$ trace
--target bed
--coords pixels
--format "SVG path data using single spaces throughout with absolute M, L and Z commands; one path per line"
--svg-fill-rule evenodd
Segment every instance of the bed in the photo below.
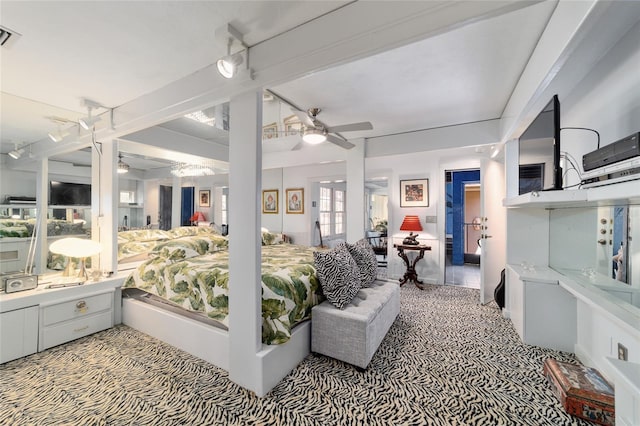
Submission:
M 36 219 L 22 219 L 0 218 L 0 238 L 30 238 L 34 230 Z M 86 235 L 87 231 L 84 227 L 84 224 L 80 222 L 74 223 L 59 219 L 47 219 L 47 236 Z
M 226 238 L 213 232 L 193 231 L 191 235 L 183 235 L 188 231 L 182 230 L 183 236 L 156 243 L 150 251 L 150 258 L 137 266 L 125 280 L 123 287 L 126 296 L 133 297 L 160 306 L 179 307 L 191 313 L 190 317 L 228 331 L 228 266 L 229 262 Z M 287 244 L 270 233 L 263 233 L 261 287 L 262 291 L 262 342 L 269 345 L 286 343 L 291 337 L 292 329 L 298 324 L 310 318 L 311 308 L 324 300 L 319 294 L 320 285 L 316 275 L 313 254 L 316 248 Z
M 118 272 L 123 277 L 122 320 L 124 324 L 163 341 L 228 371 L 232 362 L 232 344 L 239 341 L 228 328 L 228 247 L 205 244 L 201 240 L 210 238 L 195 226 L 190 229 L 175 232 L 196 234 L 158 241 L 151 249 L 151 257 L 131 270 Z M 261 322 L 262 346 L 255 355 L 257 374 L 253 376 L 251 388 L 258 396 L 263 396 L 304 359 L 310 352 L 311 332 L 310 309 L 325 299 L 316 292 L 320 287 L 313 260 L 314 248 L 296 246 L 285 242 L 284 236 L 263 231 L 261 287 L 262 291 L 262 318 L 253 318 L 257 325 Z M 246 315 L 256 315 L 248 310 Z

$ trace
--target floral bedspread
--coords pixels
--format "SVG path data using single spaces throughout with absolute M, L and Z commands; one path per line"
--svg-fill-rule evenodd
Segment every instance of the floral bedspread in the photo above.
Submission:
M 188 310 L 204 312 L 211 318 L 216 320 L 228 327 L 228 251 L 224 250 L 209 254 L 190 256 L 187 252 L 182 255 L 174 246 L 172 251 L 160 251 L 156 257 L 145 262 L 135 269 L 125 282 L 123 288 L 137 288 L 164 298 Z M 266 344 L 280 344 L 290 340 L 292 328 L 297 324 L 310 318 L 311 308 L 323 300 L 317 293 L 319 285 L 314 265 L 313 248 L 288 244 L 262 246 L 262 341 Z

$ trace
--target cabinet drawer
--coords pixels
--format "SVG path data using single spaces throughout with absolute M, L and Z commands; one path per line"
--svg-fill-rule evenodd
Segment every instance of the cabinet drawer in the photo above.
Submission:
M 39 351 L 82 337 L 89 335 L 93 333 L 107 329 L 113 326 L 113 311 L 109 310 L 104 312 L 88 316 L 84 316 L 75 320 L 42 328 L 40 334 Z
M 56 323 L 86 316 L 105 310 L 111 310 L 113 301 L 113 292 L 104 293 L 80 298 L 61 303 L 45 306 L 41 308 L 41 326 L 48 326 Z

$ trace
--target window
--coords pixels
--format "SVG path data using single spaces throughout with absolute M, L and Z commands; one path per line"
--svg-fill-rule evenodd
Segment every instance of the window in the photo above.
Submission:
M 129 191 L 121 190 L 119 196 L 121 205 L 122 204 L 134 204 L 135 202 L 135 192 L 133 191 Z
M 224 224 L 228 224 L 227 217 L 228 217 L 227 206 L 227 199 L 228 195 L 225 193 L 223 193 L 221 199 L 221 223 Z
M 320 192 L 319 215 L 320 229 L 323 236 L 329 236 L 343 234 L 345 233 L 345 191 L 328 187 L 320 186 Z
M 335 230 L 335 234 L 341 234 L 345 232 L 344 227 L 345 211 L 344 207 L 345 201 L 344 199 L 345 191 L 335 189 L 334 192 L 334 198 Z

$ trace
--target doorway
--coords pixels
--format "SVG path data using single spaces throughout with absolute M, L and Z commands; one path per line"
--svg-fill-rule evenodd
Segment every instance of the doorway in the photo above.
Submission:
M 192 225 L 191 218 L 194 212 L 194 198 L 195 194 L 194 187 L 181 187 L 181 226 L 188 226 Z
M 172 217 L 172 186 L 160 185 L 159 196 L 159 229 L 163 230 L 167 230 L 171 229 Z
M 446 218 L 445 224 L 446 230 L 445 284 L 479 289 L 481 281 L 480 267 L 481 257 L 481 209 L 480 186 L 480 169 L 470 170 L 445 170 Z

